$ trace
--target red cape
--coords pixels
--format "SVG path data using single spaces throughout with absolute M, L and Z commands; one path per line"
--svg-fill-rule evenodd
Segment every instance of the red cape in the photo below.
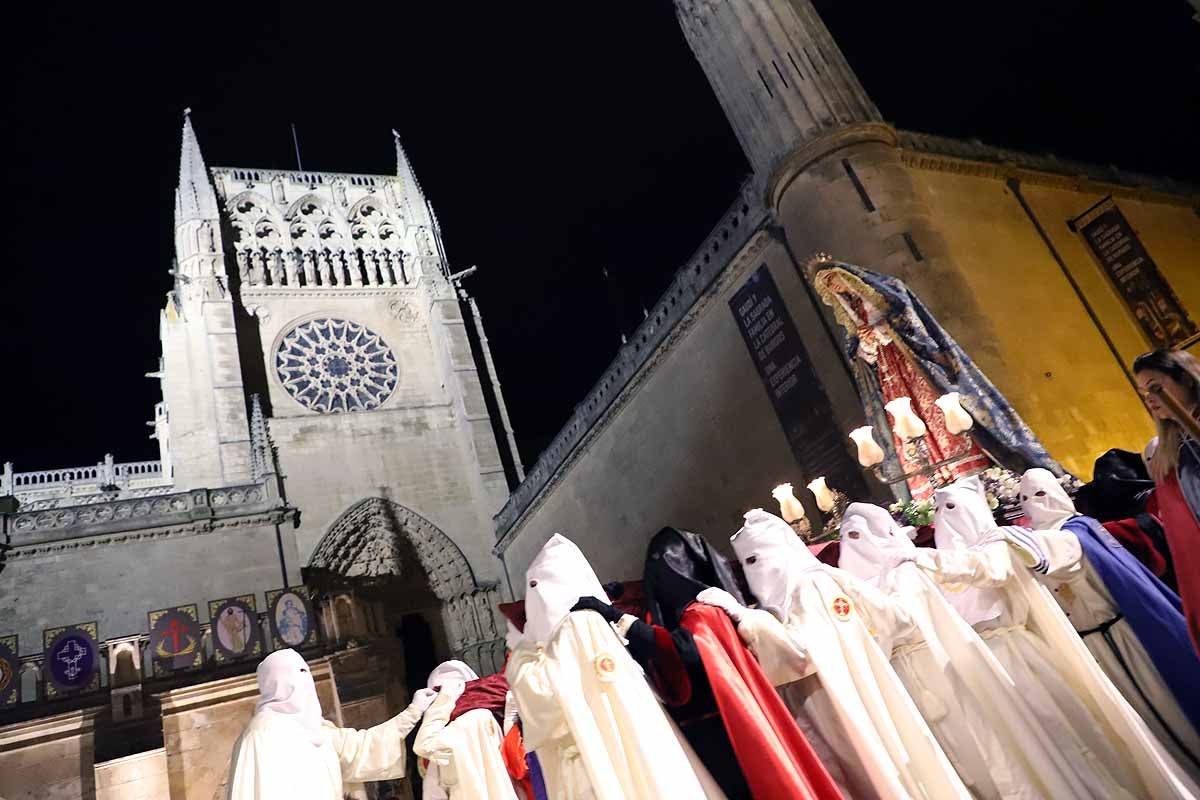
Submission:
M 492 712 L 498 719 L 502 719 L 508 687 L 507 680 L 502 672 L 466 682 L 463 693 L 458 699 L 450 717 L 451 722 L 467 712 L 479 708 L 484 708 Z
M 1200 654 L 1200 547 L 1195 546 L 1200 539 L 1200 524 L 1188 503 L 1175 475 L 1171 475 L 1168 480 L 1159 483 L 1155 493 L 1161 520 L 1174 563 L 1180 599 L 1194 647 Z
M 691 633 L 699 653 L 722 719 L 747 782 L 756 800 L 800 800 L 805 797 L 820 800 L 841 800 L 841 793 L 753 656 L 741 642 L 727 614 L 722 609 L 694 602 L 683 613 L 680 625 Z

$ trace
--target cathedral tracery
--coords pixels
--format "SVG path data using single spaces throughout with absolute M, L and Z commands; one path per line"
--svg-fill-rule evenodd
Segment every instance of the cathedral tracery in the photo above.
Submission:
M 329 318 L 320 318 L 296 325 L 284 335 L 276 351 L 275 362 L 277 376 L 289 394 L 304 406 L 319 413 L 334 413 L 371 410 L 379 407 L 390 397 L 398 382 L 398 367 L 394 354 L 378 334 L 355 322 Z
M 345 215 L 325 198 L 310 192 L 293 202 L 281 218 L 275 204 L 253 191 L 244 191 L 229 200 L 227 210 L 234 233 L 234 249 L 243 286 L 326 287 L 371 287 L 407 285 L 411 282 L 402 251 L 404 238 L 403 219 L 389 207 L 381 196 L 371 194 L 358 200 Z M 334 184 L 335 196 L 339 188 L 344 203 L 345 181 Z

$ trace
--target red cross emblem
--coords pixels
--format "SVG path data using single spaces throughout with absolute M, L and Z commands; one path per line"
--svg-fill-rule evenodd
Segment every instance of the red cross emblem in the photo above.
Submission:
M 843 596 L 839 596 L 831 603 L 831 609 L 835 616 L 840 620 L 845 620 L 849 618 L 853 609 L 852 605 L 848 599 Z

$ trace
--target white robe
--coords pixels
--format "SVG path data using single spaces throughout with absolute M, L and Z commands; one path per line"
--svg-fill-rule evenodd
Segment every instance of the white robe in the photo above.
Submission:
M 836 753 L 853 797 L 908 798 L 966 798 L 970 796 L 858 612 L 871 589 L 849 575 L 828 567 L 807 568 L 797 580 L 790 614 L 783 624 L 767 611 L 747 610 L 741 613 L 738 630 L 776 685 L 792 683 L 811 669 L 819 679 L 821 691 L 803 690 L 804 710 Z M 797 692 L 785 689 L 783 698 L 795 702 Z
M 286 716 L 266 710 L 257 712 L 234 746 L 226 800 L 343 800 L 346 784 L 404 778 L 408 753 L 405 738 L 421 717 L 421 709 L 411 706 L 388 721 L 367 730 L 340 728 L 325 720 L 323 727 L 325 742 L 314 745 L 307 730 Z
M 521 716 L 525 746 L 538 756 L 549 797 L 561 800 L 700 800 L 707 796 L 665 714 L 638 667 L 609 623 L 592 611 L 570 612 L 555 628 L 544 645 L 523 641 L 512 654 L 505 673 Z
M 1078 800 L 1095 797 L 1087 783 L 1077 774 L 1074 764 L 1064 757 L 1025 696 L 976 632 L 954 611 L 932 580 L 912 562 L 899 564 L 880 579 L 899 608 L 874 607 L 870 614 L 873 628 L 894 641 L 890 661 L 961 776 L 974 794 L 982 798 Z M 904 615 L 898 620 L 891 618 L 896 613 Z
M 415 753 L 438 768 L 427 772 L 426 780 L 439 782 L 449 800 L 468 800 L 472 798 L 486 798 L 497 800 L 518 800 L 502 755 L 503 736 L 493 714 L 485 709 L 473 709 L 450 722 L 450 716 L 458 698 L 455 694 L 443 692 L 426 711 L 413 747 Z
M 1026 564 L 1034 564 L 1040 554 L 1024 551 L 1019 542 L 994 541 L 972 549 L 922 550 L 920 561 L 949 590 L 977 587 L 1000 590 L 1002 599 L 1000 615 L 975 627 L 1030 704 L 1044 727 L 1050 732 L 1061 755 L 1072 761 L 1076 775 L 1088 784 L 1093 798 L 1195 798 L 1195 788 L 1176 763 L 1162 750 L 1139 717 L 1101 671 L 1048 591 L 1035 580 L 1027 568 L 1013 563 L 1010 546 L 1022 554 Z
M 1127 620 L 1123 618 L 1108 627 L 1107 633 L 1116 652 L 1103 634 L 1097 631 L 1083 637 L 1083 642 L 1107 676 L 1175 760 L 1196 779 L 1200 768 L 1192 758 L 1200 755 L 1200 736 L 1183 713 Z M 1048 588 L 1076 631 L 1092 631 L 1116 618 L 1118 610 L 1104 583 L 1085 556 L 1077 536 L 1069 531 L 1032 531 L 1028 534 L 1042 550 L 1047 563 L 1046 572 L 1036 578 Z M 1178 745 L 1171 734 L 1179 739 Z

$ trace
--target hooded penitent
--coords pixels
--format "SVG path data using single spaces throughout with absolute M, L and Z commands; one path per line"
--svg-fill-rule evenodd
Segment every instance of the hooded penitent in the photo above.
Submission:
M 762 608 L 769 611 L 782 620 L 786 620 L 791 611 L 800 575 L 808 569 L 819 569 L 823 566 L 787 524 L 780 518 L 758 508 L 744 514 L 744 525 L 731 539 L 752 593 Z
M 670 630 L 677 628 L 684 610 L 693 602 L 700 591 L 713 586 L 722 588 L 744 604 L 745 600 L 737 581 L 736 574 L 727 559 L 698 534 L 669 527 L 661 530 L 648 545 L 644 582 L 648 611 L 655 623 Z
M 323 718 L 313 678 L 306 661 L 292 648 L 272 652 L 259 665 L 256 672 L 259 695 L 255 713 L 277 715 L 291 722 L 303 730 L 314 746 L 319 746 L 325 742 L 326 736 L 323 730 Z
M 879 506 L 865 503 L 851 503 L 844 512 L 841 533 L 838 567 L 863 580 L 875 582 L 902 558 L 916 550 L 907 530 L 901 529 L 889 513 Z
M 657 699 L 611 623 L 593 611 L 570 612 L 581 597 L 593 597 L 606 605 L 610 603 L 586 559 L 570 541 L 557 534 L 548 541 L 526 572 L 525 630 L 504 671 L 519 710 L 526 747 L 535 752 L 550 796 L 567 800 L 620 800 L 637 797 L 670 797 L 674 800 L 698 800 L 707 796 Z
M 968 793 L 871 633 L 859 601 L 870 588 L 846 573 L 818 561 L 784 520 L 757 508 L 744 515 L 744 525 L 731 540 L 751 589 L 768 612 L 743 610 L 738 631 L 773 678 L 790 710 L 799 719 L 810 718 L 824 741 L 830 742 L 847 796 L 968 798 Z M 804 667 L 788 675 L 787 663 L 806 662 Z M 796 683 L 810 669 L 817 682 L 808 676 Z
M 1004 602 L 999 610 L 1004 626 L 987 625 L 983 635 L 990 648 L 1024 693 L 1039 692 L 1043 698 L 1032 707 L 1053 734 L 1061 753 L 1073 761 L 1075 775 L 1090 786 L 1091 796 L 1195 797 L 1195 787 L 1154 740 L 1150 731 L 1105 675 L 1049 591 L 1035 580 L 1030 571 L 1044 570 L 1045 553 L 1025 528 L 997 527 L 977 486 L 953 485 L 935 493 L 935 528 L 939 551 L 953 556 L 939 561 L 936 577 L 943 586 L 958 589 L 968 581 L 998 587 L 980 590 L 952 591 L 946 595 L 959 608 L 985 622 L 994 619 L 992 597 L 996 592 Z M 1019 552 L 1026 566 L 1018 566 L 1010 552 Z
M 656 625 L 684 634 L 674 637 L 685 665 L 699 660 L 699 670 L 688 667 L 692 682 L 706 680 L 730 745 L 735 757 L 745 783 L 754 797 L 841 797 L 839 790 L 754 657 L 743 644 L 725 611 L 696 601 L 698 593 L 714 586 L 730 594 L 739 604 L 746 605 L 732 565 L 698 534 L 664 527 L 648 545 L 644 579 L 648 609 Z M 684 724 L 684 731 L 724 789 L 742 784 L 728 764 L 718 764 L 719 753 L 705 750 L 706 741 L 697 741 L 697 727 Z M 692 647 L 693 653 L 681 652 Z
M 1062 530 L 1076 537 L 1088 564 L 1111 598 L 1114 611 L 1123 617 L 1136 638 L 1126 644 L 1119 621 L 1096 632 L 1116 656 L 1099 658 L 1108 673 L 1117 668 L 1131 679 L 1147 703 L 1160 692 L 1159 686 L 1164 684 L 1193 728 L 1200 729 L 1200 690 L 1195 679 L 1200 673 L 1200 659 L 1191 647 L 1179 597 L 1160 581 L 1093 518 L 1079 515 L 1071 499 L 1052 474 L 1045 470 L 1035 469 L 1026 472 L 1020 483 L 1021 508 L 1036 530 Z M 1167 724 L 1173 715 L 1164 710 L 1163 726 L 1173 732 L 1181 726 Z M 1185 743 L 1195 738 L 1184 731 L 1177 738 Z M 1139 669 L 1147 659 L 1153 664 L 1154 670 Z M 1128 648 L 1141 650 L 1141 654 L 1121 652 Z M 1195 748 L 1179 746 L 1190 752 Z M 1163 705 L 1159 700 L 1151 708 Z
M 936 490 L 934 497 L 935 513 L 935 543 L 938 550 L 977 549 L 1004 538 L 978 489 L 972 484 L 959 483 Z M 947 585 L 942 587 L 946 597 L 968 624 L 974 626 L 997 619 L 1003 611 L 1004 595 L 1002 590 Z
M 526 620 L 522 636 L 532 643 L 547 642 L 555 629 L 582 596 L 592 596 L 607 604 L 609 600 L 591 566 L 576 545 L 560 534 L 555 533 L 527 569 L 524 608 Z

